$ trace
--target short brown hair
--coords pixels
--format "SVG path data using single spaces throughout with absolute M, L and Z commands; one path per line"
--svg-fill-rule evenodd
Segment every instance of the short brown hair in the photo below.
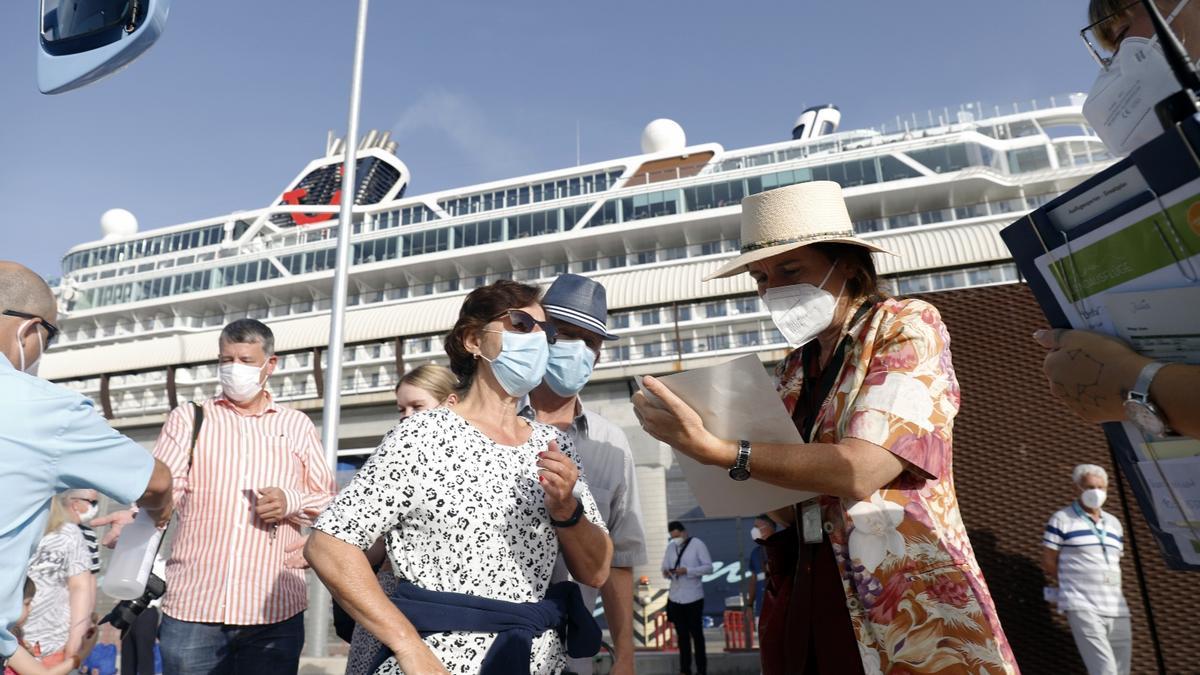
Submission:
M 457 384 L 456 376 L 447 368 L 438 364 L 428 363 L 413 369 L 404 374 L 396 386 L 396 392 L 403 384 L 409 384 L 427 392 L 440 403 L 444 403 L 455 391 Z
M 502 279 L 492 284 L 474 289 L 465 299 L 456 323 L 443 342 L 450 361 L 450 368 L 458 378 L 458 389 L 464 392 L 472 385 L 477 369 L 476 356 L 465 348 L 465 338 L 481 329 L 507 310 L 529 306 L 537 302 L 541 292 L 537 287 Z
M 824 255 L 831 261 L 836 261 L 842 265 L 849 264 L 850 268 L 845 291 L 853 301 L 870 297 L 883 297 L 887 294 L 882 291 L 871 251 L 864 247 L 854 244 L 830 242 L 822 242 L 809 245 Z

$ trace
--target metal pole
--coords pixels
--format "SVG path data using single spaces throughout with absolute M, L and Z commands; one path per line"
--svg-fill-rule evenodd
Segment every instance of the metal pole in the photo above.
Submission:
M 364 49 L 368 14 L 368 0 L 359 0 L 348 122 L 342 177 L 340 212 L 338 229 L 337 252 L 330 319 L 330 335 L 327 360 L 322 425 L 322 439 L 326 460 L 335 473 L 337 464 L 345 314 L 349 267 L 351 263 L 351 237 L 353 229 L 353 209 L 355 198 L 358 129 Z M 319 657 L 326 656 L 329 627 L 330 602 L 325 588 L 318 582 L 311 614 L 314 629 L 311 633 L 312 655 Z

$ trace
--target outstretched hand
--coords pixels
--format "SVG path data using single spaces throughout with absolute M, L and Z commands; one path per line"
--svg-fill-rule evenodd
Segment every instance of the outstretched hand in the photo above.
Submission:
M 640 391 L 635 393 L 632 400 L 636 416 L 645 431 L 656 439 L 704 464 L 719 465 L 731 465 L 736 457 L 736 443 L 719 438 L 706 429 L 699 414 L 657 379 L 646 375 L 641 382 L 651 397 Z

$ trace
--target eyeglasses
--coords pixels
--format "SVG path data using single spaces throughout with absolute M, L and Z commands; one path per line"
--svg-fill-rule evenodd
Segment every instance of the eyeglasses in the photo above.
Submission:
M 514 331 L 518 333 L 532 333 L 538 326 L 546 335 L 548 344 L 554 344 L 558 336 L 558 330 L 553 324 L 547 321 L 539 321 L 523 310 L 511 309 L 494 316 L 489 322 L 498 320 L 507 317 Z
M 1114 35 L 1109 29 L 1111 22 L 1127 16 L 1136 8 L 1142 5 L 1142 0 L 1133 0 L 1121 6 L 1118 10 L 1084 28 L 1080 34 L 1089 52 L 1099 65 L 1106 70 L 1109 68 L 1129 30 L 1129 25 L 1124 26 L 1120 32 Z M 1169 27 L 1187 2 L 1179 2 L 1170 13 L 1164 16 L 1164 23 Z M 1113 45 L 1112 49 L 1105 48 L 1104 43 Z M 1155 2 L 1161 11 L 1162 3 Z
M 32 314 L 15 310 L 3 310 L 0 315 L 8 316 L 30 320 L 40 320 L 40 325 L 45 328 L 47 333 L 46 343 L 47 347 L 55 342 L 60 332 L 59 328 L 42 317 Z

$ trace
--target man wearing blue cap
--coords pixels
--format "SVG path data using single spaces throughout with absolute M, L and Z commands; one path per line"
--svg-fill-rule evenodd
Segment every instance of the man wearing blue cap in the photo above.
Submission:
M 616 654 L 616 661 L 611 672 L 615 675 L 631 675 L 634 671 L 634 652 L 632 626 L 633 567 L 646 562 L 645 540 L 635 479 L 633 458 L 627 437 L 615 424 L 584 407 L 578 394 L 590 379 L 604 340 L 619 339 L 607 331 L 607 307 L 605 289 L 595 281 L 575 274 L 565 274 L 558 277 L 545 293 L 542 304 L 548 317 L 558 330 L 558 339 L 550 348 L 550 357 L 543 383 L 532 391 L 521 415 L 559 428 L 571 437 L 582 462 L 582 469 L 614 544 L 612 565 L 608 581 L 598 592 L 603 598 L 606 618 Z M 593 672 L 591 660 L 571 659 L 566 672 L 589 675 Z M 594 607 L 597 590 L 580 584 L 585 603 Z M 567 577 L 561 556 L 555 572 L 556 580 Z

